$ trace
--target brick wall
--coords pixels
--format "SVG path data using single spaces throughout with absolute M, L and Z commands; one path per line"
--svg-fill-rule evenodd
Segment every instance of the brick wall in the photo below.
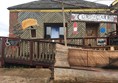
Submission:
M 13 33 L 13 29 L 14 25 L 18 23 L 18 12 L 10 12 L 9 19 L 9 37 L 15 37 L 15 35 Z

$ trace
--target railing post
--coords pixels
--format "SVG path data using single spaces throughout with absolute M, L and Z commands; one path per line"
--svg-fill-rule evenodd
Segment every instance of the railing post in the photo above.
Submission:
M 0 63 L 0 67 L 3 67 L 4 65 L 4 58 L 5 54 L 4 56 L 5 50 L 5 38 L 2 38 L 2 42 L 1 51 Z
M 81 39 L 83 40 L 83 47 L 85 44 L 85 38 Z
M 30 65 L 32 65 L 33 55 L 33 41 L 30 41 Z

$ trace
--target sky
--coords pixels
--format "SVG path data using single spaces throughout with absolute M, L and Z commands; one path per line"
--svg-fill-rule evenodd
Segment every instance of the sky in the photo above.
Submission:
M 1 0 L 0 5 L 1 6 L 0 9 L 1 10 L 0 17 L 0 36 L 8 36 L 9 34 L 9 10 L 6 8 L 13 6 L 25 3 L 33 1 L 36 1 L 34 0 Z M 87 0 L 85 1 L 90 1 L 104 4 L 109 5 L 115 0 Z

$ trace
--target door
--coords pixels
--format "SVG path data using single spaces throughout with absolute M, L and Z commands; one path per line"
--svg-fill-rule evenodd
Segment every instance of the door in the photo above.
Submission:
M 86 23 L 86 36 L 89 37 L 97 37 L 98 35 L 98 33 L 99 23 Z
M 59 27 L 51 27 L 51 38 L 59 38 Z
M 98 35 L 98 33 L 99 23 L 86 23 L 86 37 L 97 37 Z M 93 39 L 89 40 L 91 39 L 86 39 L 85 41 L 86 43 L 84 44 L 89 45 L 95 45 L 96 43 L 97 42 Z

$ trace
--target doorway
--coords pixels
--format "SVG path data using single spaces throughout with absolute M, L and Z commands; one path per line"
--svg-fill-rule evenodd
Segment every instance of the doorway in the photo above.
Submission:
M 99 23 L 86 23 L 86 36 L 89 37 L 97 37 L 98 35 L 98 33 Z
M 86 23 L 86 37 L 97 37 L 98 36 L 99 24 L 100 23 Z M 97 41 L 95 39 L 91 39 L 87 38 L 89 39 L 85 39 L 85 45 L 94 46 L 95 46 Z

